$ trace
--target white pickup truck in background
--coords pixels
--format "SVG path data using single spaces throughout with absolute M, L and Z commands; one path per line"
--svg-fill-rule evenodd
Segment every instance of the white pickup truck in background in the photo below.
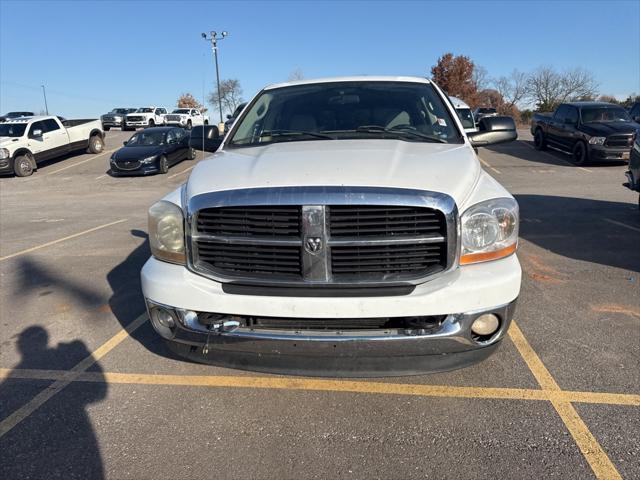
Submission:
M 149 107 L 140 107 L 135 113 L 127 114 L 125 124 L 125 130 L 134 130 L 140 127 L 146 128 L 147 127 L 152 127 L 165 124 L 165 116 L 167 113 L 167 109 L 160 107 L 151 106 Z
M 165 124 L 168 126 L 177 126 L 185 128 L 189 130 L 194 126 L 208 125 L 209 121 L 209 117 L 201 113 L 199 109 L 191 108 L 178 108 L 165 116 Z
M 14 173 L 18 176 L 23 177 L 31 175 L 36 169 L 39 162 L 59 157 L 74 151 L 87 150 L 91 153 L 101 153 L 104 148 L 104 133 L 102 129 L 101 121 L 97 119 L 61 120 L 55 116 L 35 116 L 13 119 L 0 125 L 0 173 Z

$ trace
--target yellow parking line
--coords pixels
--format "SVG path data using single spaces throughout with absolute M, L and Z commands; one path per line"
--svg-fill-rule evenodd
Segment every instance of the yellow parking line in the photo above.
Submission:
M 29 248 L 15 253 L 0 257 L 0 261 L 2 261 L 22 255 L 28 253 L 50 246 L 96 231 L 105 228 L 127 221 L 127 219 L 122 219 L 106 224 L 102 225 L 80 232 L 71 235 L 52 241 Z
M 603 305 L 594 305 L 590 307 L 594 312 L 609 313 L 619 313 L 631 316 L 640 319 L 640 308 L 634 306 L 630 306 L 611 304 L 607 304 Z
M 562 400 L 551 400 L 552 404 L 574 439 L 578 447 L 589 464 L 598 479 L 618 479 L 622 478 L 609 458 L 570 402 Z M 524 336 L 514 320 L 509 330 L 509 335 L 517 349 L 543 390 L 556 391 L 562 391 Z
M 33 177 L 34 179 L 50 175 L 72 168 L 88 162 L 96 159 L 97 158 L 115 151 L 119 149 L 117 148 L 111 150 L 105 151 L 99 154 L 94 155 L 89 158 L 71 165 L 69 165 L 54 171 L 44 173 L 35 177 Z
M 63 380 L 79 382 L 104 382 L 110 384 L 122 384 L 241 388 L 274 389 L 381 394 L 434 397 L 495 399 L 572 402 L 619 405 L 640 406 L 640 395 L 611 393 L 562 391 L 531 389 L 483 387 L 464 387 L 440 385 L 402 384 L 369 381 L 357 381 L 314 379 L 296 377 L 200 376 L 104 372 L 83 372 L 69 379 L 69 372 L 60 370 L 0 369 L 0 380 L 8 378 L 34 380 Z
M 478 155 L 478 158 L 482 164 L 493 171 L 498 174 L 501 174 L 501 171 L 496 168 L 495 168 L 488 163 L 488 162 L 483 159 Z
M 0 422 L 0 439 L 2 437 L 60 391 L 69 385 L 80 375 L 98 361 L 119 344 L 144 323 L 147 319 L 146 313 L 141 315 L 132 322 L 125 328 L 121 330 L 91 354 L 77 364 L 69 371 L 64 371 L 62 376 L 44 390 L 38 394 L 30 401 L 24 405 Z

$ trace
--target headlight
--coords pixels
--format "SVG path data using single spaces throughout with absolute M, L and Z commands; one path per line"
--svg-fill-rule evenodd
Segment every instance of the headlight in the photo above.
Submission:
M 150 164 L 154 162 L 157 158 L 157 155 L 156 155 L 149 157 L 145 158 L 140 161 L 143 164 Z
M 10 153 L 8 149 L 4 148 L 0 148 L 0 159 L 5 159 L 10 157 Z
M 592 137 L 589 139 L 589 143 L 595 145 L 604 145 L 605 141 L 606 141 L 606 137 Z
M 184 223 L 182 210 L 174 204 L 166 201 L 159 201 L 150 208 L 148 213 L 149 233 L 149 238 L 152 255 L 158 259 L 172 263 L 185 264 L 185 256 Z
M 466 210 L 461 217 L 461 249 L 460 264 L 462 265 L 494 260 L 508 256 L 515 252 L 517 247 L 519 219 L 519 211 L 517 202 L 510 198 L 498 198 L 479 203 Z

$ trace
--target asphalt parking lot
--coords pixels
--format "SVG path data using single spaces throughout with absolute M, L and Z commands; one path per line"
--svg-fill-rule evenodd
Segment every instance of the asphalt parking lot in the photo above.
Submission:
M 178 164 L 166 175 L 115 179 L 106 174 L 109 156 L 131 133 L 111 130 L 102 155 L 75 155 L 41 166 L 32 177 L 0 179 L 0 478 L 327 478 L 640 478 L 640 215 L 637 195 L 623 188 L 625 165 L 572 166 L 561 153 L 534 151 L 529 133 L 521 130 L 519 141 L 479 151 L 485 169 L 517 196 L 522 216 L 519 256 L 523 267 L 523 286 L 513 327 L 496 354 L 481 364 L 455 372 L 398 378 L 339 380 L 266 375 L 195 364 L 174 358 L 146 321 L 138 274 L 149 253 L 146 237 L 146 211 L 152 203 L 184 182 L 197 159 Z

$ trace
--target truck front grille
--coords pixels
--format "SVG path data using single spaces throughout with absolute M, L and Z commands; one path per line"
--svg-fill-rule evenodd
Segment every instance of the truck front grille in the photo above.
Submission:
M 127 119 L 127 121 L 131 122 L 135 122 L 144 121 L 144 117 L 140 116 L 128 116 Z
M 181 119 L 180 115 L 166 115 L 166 120 L 169 121 L 173 122 L 174 121 L 179 122 Z
M 605 146 L 614 147 L 627 147 L 631 148 L 633 144 L 633 136 L 631 133 L 626 135 L 612 135 L 606 138 Z
M 416 284 L 453 266 L 457 247 L 457 211 L 452 199 L 441 194 L 433 194 L 439 201 L 419 197 L 413 206 L 394 189 L 387 194 L 385 189 L 360 187 L 356 195 L 351 187 L 342 192 L 337 186 L 327 194 L 327 187 L 309 187 L 305 189 L 284 187 L 276 189 L 250 189 L 218 194 L 204 194 L 215 197 L 211 202 L 200 202 L 188 219 L 188 230 L 191 238 L 189 262 L 192 270 L 222 282 L 269 285 L 274 284 L 299 284 L 313 286 L 332 284 L 338 286 L 379 286 L 387 284 Z M 258 200 L 255 205 L 224 205 L 235 201 L 248 203 L 254 196 Z M 399 199 L 405 205 L 388 205 L 380 202 Z M 355 197 L 361 204 L 349 203 Z

